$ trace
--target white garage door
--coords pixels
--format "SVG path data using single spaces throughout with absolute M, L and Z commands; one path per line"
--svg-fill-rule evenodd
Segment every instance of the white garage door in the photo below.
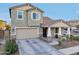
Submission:
M 38 31 L 39 33 L 39 28 L 16 28 L 16 39 L 24 39 L 31 38 L 35 38 L 39 37 Z

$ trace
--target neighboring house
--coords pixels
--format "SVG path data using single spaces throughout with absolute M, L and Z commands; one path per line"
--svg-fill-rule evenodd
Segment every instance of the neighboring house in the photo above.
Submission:
M 79 21 L 65 21 L 61 19 L 57 20 L 52 20 L 52 19 L 48 17 L 44 17 L 43 14 L 45 12 L 40 9 L 28 3 L 25 4 L 21 5 L 12 7 L 9 9 L 11 20 L 11 26 L 12 26 L 11 30 L 12 28 L 11 33 L 13 38 L 20 39 L 24 39 L 33 38 L 46 37 L 44 38 L 48 37 L 46 38 L 50 37 L 53 38 L 57 38 L 64 35 L 69 35 L 70 36 L 71 35 L 71 31 L 78 28 L 76 27 L 79 25 Z

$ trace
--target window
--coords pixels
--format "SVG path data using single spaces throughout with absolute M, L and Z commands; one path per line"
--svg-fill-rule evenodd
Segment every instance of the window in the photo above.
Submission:
M 35 13 L 33 13 L 33 19 L 37 19 L 37 14 Z
M 23 19 L 23 11 L 17 11 L 17 19 Z
M 39 20 L 40 18 L 39 14 L 40 16 L 40 14 L 34 12 L 33 14 L 32 12 L 32 19 L 35 20 Z

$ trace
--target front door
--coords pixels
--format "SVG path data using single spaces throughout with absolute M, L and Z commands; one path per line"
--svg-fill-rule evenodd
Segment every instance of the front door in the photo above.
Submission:
M 55 28 L 55 34 L 56 32 L 55 37 L 56 38 L 58 38 L 58 33 L 57 35 L 58 31 L 58 28 Z
M 47 27 L 44 27 L 43 30 L 43 37 L 47 37 Z

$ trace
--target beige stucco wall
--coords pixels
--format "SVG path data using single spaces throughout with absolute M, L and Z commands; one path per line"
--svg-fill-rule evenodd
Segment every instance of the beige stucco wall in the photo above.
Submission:
M 32 9 L 34 10 L 30 10 L 28 13 L 28 25 L 31 26 L 40 26 L 41 23 L 43 23 L 43 13 L 36 9 Z M 32 13 L 35 12 L 41 15 L 38 17 L 41 19 L 33 20 L 32 17 Z
M 17 17 L 17 10 L 12 10 L 11 16 L 12 14 L 11 21 L 11 25 L 14 26 L 19 27 L 23 27 L 27 26 L 27 18 L 26 13 L 28 12 L 24 11 L 23 14 L 23 19 L 22 20 L 18 20 Z
M 33 8 L 32 7 L 28 5 L 29 6 L 25 6 L 13 8 L 11 10 L 11 24 L 13 28 L 13 26 L 20 27 L 26 27 L 28 23 L 27 24 L 28 18 L 27 20 L 28 16 L 26 10 Z M 17 20 L 17 10 L 23 10 L 23 19 L 21 20 Z
M 16 31 L 16 39 L 24 39 L 31 38 L 35 38 L 39 37 L 39 28 L 17 28 Z
M 42 37 L 43 35 L 43 29 L 41 28 L 39 28 L 39 37 Z
M 40 11 L 36 9 L 31 9 L 33 10 L 25 11 L 32 8 L 31 6 L 21 6 L 23 7 L 13 8 L 11 11 L 11 22 L 12 26 L 21 27 L 27 27 L 28 25 L 31 26 L 40 26 L 40 23 L 44 22 L 43 21 L 43 13 Z M 32 20 L 31 16 L 33 15 L 30 15 L 34 12 L 36 12 L 40 14 L 40 20 Z M 18 20 L 17 17 L 17 10 L 23 10 L 23 19 L 22 20 Z

